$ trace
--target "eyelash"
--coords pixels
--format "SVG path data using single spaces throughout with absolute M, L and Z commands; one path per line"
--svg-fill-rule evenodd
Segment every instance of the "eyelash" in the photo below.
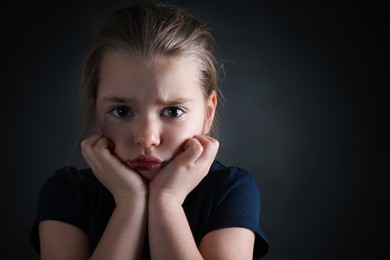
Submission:
M 133 116 L 134 114 L 131 108 L 127 106 L 119 106 L 110 110 L 109 113 L 110 113 L 115 117 L 119 119 L 124 119 Z M 185 110 L 179 107 L 173 106 L 169 107 L 167 107 L 161 110 L 161 116 L 171 118 L 178 118 L 182 116 L 182 115 L 186 113 Z M 179 114 L 177 115 L 171 115 L 168 113 L 173 112 L 173 110 L 177 113 Z M 125 112 L 125 115 L 120 115 L 118 114 L 122 112 L 118 112 L 121 110 L 125 110 L 121 113 Z
M 134 115 L 134 114 L 131 108 L 127 106 L 120 106 L 116 107 L 110 110 L 110 113 L 115 117 L 119 119 L 122 119 L 127 118 Z M 118 111 L 121 109 L 125 110 L 126 115 L 122 116 L 121 117 L 118 113 Z
M 168 107 L 163 109 L 161 113 L 161 115 L 166 117 L 175 118 L 181 117 L 185 113 L 184 109 L 180 108 L 181 107 L 171 106 L 173 107 Z M 170 110 L 172 113 L 172 110 L 176 110 L 174 111 L 179 112 L 179 115 L 174 115 L 172 116 L 168 114 L 165 115 L 165 113 L 169 113 Z

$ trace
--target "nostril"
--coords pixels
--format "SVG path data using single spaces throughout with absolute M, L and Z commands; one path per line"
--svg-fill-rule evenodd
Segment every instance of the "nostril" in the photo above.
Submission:
M 148 148 L 154 146 L 158 146 L 160 142 L 160 138 L 157 136 L 145 136 L 143 137 L 138 137 L 136 141 L 136 144 L 139 146 L 143 146 L 141 147 Z
M 133 124 L 134 128 L 133 128 L 135 135 L 135 143 L 139 146 L 141 146 L 145 148 L 159 145 L 160 141 L 160 135 L 159 126 L 157 122 L 156 122 L 154 118 L 147 116 L 140 118 L 140 120 L 136 122 L 133 122 L 136 124 Z

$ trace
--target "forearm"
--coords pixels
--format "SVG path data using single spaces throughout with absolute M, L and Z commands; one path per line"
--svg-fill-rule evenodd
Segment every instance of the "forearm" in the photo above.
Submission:
M 116 206 L 107 226 L 97 247 L 93 253 L 91 259 L 135 259 L 139 259 L 140 257 L 145 237 L 147 218 L 147 199 L 146 195 L 144 195 Z
M 152 259 L 202 259 L 202 257 L 195 242 L 189 225 L 184 211 L 180 203 L 163 197 L 155 198 L 152 195 L 149 200 L 148 227 L 150 248 Z

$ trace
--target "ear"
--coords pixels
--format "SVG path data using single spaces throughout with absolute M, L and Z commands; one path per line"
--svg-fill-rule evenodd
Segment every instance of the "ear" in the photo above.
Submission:
M 216 91 L 213 90 L 209 96 L 206 101 L 206 114 L 204 127 L 203 134 L 207 134 L 209 133 L 213 123 L 216 111 L 217 105 L 217 95 Z

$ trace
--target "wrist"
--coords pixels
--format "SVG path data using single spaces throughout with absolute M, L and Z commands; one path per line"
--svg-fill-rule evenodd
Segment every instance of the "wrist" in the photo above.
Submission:
M 138 202 L 142 203 L 147 201 L 148 199 L 148 191 L 144 188 L 135 188 L 133 189 L 124 191 L 116 192 L 113 196 L 116 206 L 120 206 L 125 205 L 127 206 Z
M 171 206 L 179 206 L 181 207 L 184 201 L 184 198 L 174 193 L 167 192 L 161 191 L 151 191 L 148 198 L 149 202 L 149 204 L 151 204 L 155 206 L 157 205 L 161 205 L 162 207 Z

